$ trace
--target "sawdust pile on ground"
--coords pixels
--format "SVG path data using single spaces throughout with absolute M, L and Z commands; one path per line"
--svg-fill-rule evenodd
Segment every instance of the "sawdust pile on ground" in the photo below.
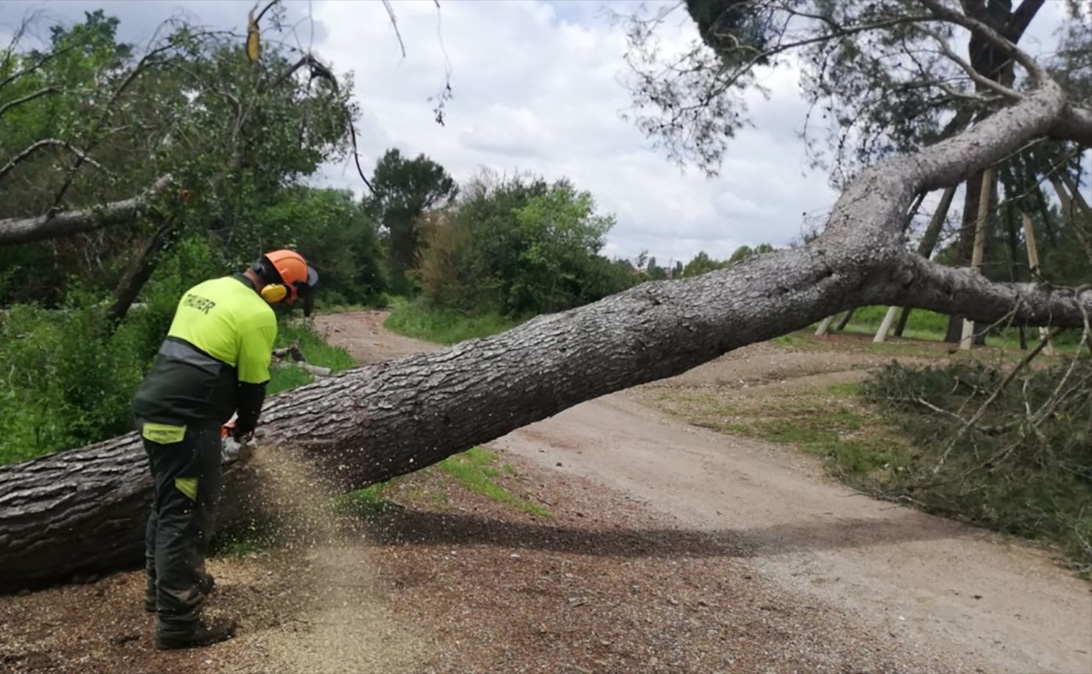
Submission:
M 335 491 L 293 452 L 271 449 L 257 451 L 251 460 L 264 481 L 259 498 L 273 521 L 278 554 L 297 567 L 297 578 L 287 578 L 288 586 L 282 591 L 286 620 L 277 629 L 255 630 L 240 635 L 248 650 L 247 664 L 237 663 L 237 671 L 270 671 L 322 673 L 348 672 L 413 671 L 422 651 L 411 631 L 393 621 L 378 581 L 378 571 L 367 537 L 356 519 L 335 508 Z

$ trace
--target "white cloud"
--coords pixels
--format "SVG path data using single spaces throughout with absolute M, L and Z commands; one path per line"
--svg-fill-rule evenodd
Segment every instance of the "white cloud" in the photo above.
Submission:
M 709 180 L 694 168 L 683 173 L 618 113 L 629 107 L 629 97 L 618 79 L 625 71 L 625 33 L 605 20 L 602 3 L 589 0 L 441 0 L 440 15 L 430 1 L 392 3 L 408 55 L 403 59 L 382 3 L 341 0 L 286 0 L 287 24 L 297 26 L 288 43 L 310 47 L 339 73 L 354 71 L 356 96 L 363 112 L 358 126 L 363 168 L 368 174 L 386 148 L 397 147 L 410 154 L 424 153 L 444 165 L 457 179 L 466 180 L 482 165 L 510 173 L 520 169 L 554 179 L 566 176 L 595 196 L 601 209 L 616 214 L 618 223 L 608 236 L 607 254 L 632 257 L 645 248 L 661 262 L 687 260 L 700 250 L 725 258 L 739 245 L 767 242 L 782 246 L 800 235 L 806 215 L 811 221 L 829 209 L 835 198 L 823 175 L 808 170 L 803 144 L 798 137 L 807 109 L 797 90 L 797 71 L 787 67 L 763 74 L 761 81 L 772 92 L 769 101 L 753 92 L 747 97 L 754 128 L 741 130 L 730 144 L 719 176 Z M 40 9 L 70 24 L 98 6 L 121 19 L 121 39 L 144 42 L 162 20 L 179 13 L 201 24 L 241 31 L 253 0 L 104 0 L 91 4 L 78 0 L 0 1 L 0 35 L 15 26 L 27 10 Z M 1062 3 L 1046 3 L 1022 44 L 1033 52 L 1049 52 L 1063 10 Z M 697 33 L 684 12 L 676 12 L 667 26 L 665 49 L 682 49 Z M 352 162 L 326 167 L 314 182 L 364 189 Z M 446 64 L 451 64 L 454 98 L 447 103 L 444 128 L 435 123 L 430 98 L 442 89 Z M 622 13 L 637 9 L 637 3 L 612 3 L 606 7 Z M 315 23 L 304 20 L 312 11 Z
M 468 178 L 481 164 L 503 171 L 525 170 L 553 179 L 566 176 L 595 196 L 602 210 L 615 213 L 618 223 L 608 236 L 607 253 L 632 257 L 645 248 L 660 261 L 690 258 L 701 249 L 716 257 L 727 257 L 739 244 L 786 243 L 800 233 L 803 212 L 827 208 L 834 199 L 822 175 L 805 172 L 804 149 L 795 135 L 806 109 L 797 92 L 793 71 L 772 72 L 764 82 L 772 91 L 771 101 L 755 95 L 749 101 L 758 128 L 741 131 L 731 145 L 720 176 L 709 181 L 695 169 L 684 173 L 651 147 L 651 142 L 619 114 L 630 105 L 628 95 L 618 79 L 626 67 L 622 59 L 626 46 L 624 34 L 596 13 L 597 3 L 581 3 L 581 12 L 563 4 L 533 1 L 441 2 L 441 41 L 437 36 L 437 14 L 433 3 L 394 3 L 407 54 L 403 61 L 382 4 L 330 1 L 315 2 L 314 15 L 326 37 L 316 50 L 340 72 L 354 71 L 360 106 L 371 114 L 387 138 L 371 137 L 361 142 L 369 166 L 392 144 L 413 155 L 422 152 L 444 165 L 458 179 Z M 446 106 L 445 128 L 434 123 L 429 98 L 442 86 L 445 63 L 444 48 L 452 66 L 454 98 Z M 697 35 L 685 21 L 672 38 L 676 45 Z M 347 170 L 336 182 L 359 186 Z

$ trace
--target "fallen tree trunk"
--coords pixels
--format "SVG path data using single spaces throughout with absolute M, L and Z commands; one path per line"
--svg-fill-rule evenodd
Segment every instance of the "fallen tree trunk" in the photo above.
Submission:
M 167 175 L 162 177 L 144 194 L 127 199 L 90 208 L 28 218 L 16 218 L 0 219 L 0 245 L 11 245 L 49 239 L 133 221 L 152 195 L 162 191 L 172 183 L 171 176 Z
M 1029 139 L 1044 136 L 1073 121 L 1060 88 L 1048 79 L 1033 92 L 964 133 L 907 157 L 895 157 L 861 173 L 836 203 L 824 232 L 806 247 L 764 254 L 727 269 L 688 280 L 651 282 L 576 310 L 543 316 L 503 334 L 344 373 L 270 399 L 256 438 L 262 451 L 299 452 L 338 488 L 358 487 L 408 473 L 599 396 L 680 373 L 744 345 L 770 339 L 852 307 L 879 304 L 910 306 L 992 322 L 1008 316 L 1014 324 L 1083 326 L 1085 312 L 1092 311 L 1092 290 L 1077 291 L 1024 284 L 996 284 L 967 270 L 944 268 L 906 251 L 901 228 L 912 199 L 918 193 L 952 186 L 1022 147 Z M 150 482 L 142 448 L 135 434 L 0 469 L 0 589 L 11 590 L 139 562 Z M 250 500 L 257 474 L 253 463 L 233 464 L 226 473 L 221 525 L 229 526 L 255 510 Z

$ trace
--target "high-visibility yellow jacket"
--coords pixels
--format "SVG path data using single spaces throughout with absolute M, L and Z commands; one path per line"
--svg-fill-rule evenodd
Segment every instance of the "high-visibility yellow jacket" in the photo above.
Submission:
M 273 310 L 258 294 L 245 276 L 239 274 L 206 281 L 188 290 L 181 298 L 167 336 L 151 368 L 138 390 L 134 402 L 134 416 L 144 421 L 170 423 L 204 422 L 223 424 L 238 410 L 238 427 L 246 431 L 253 430 L 264 399 L 277 324 Z

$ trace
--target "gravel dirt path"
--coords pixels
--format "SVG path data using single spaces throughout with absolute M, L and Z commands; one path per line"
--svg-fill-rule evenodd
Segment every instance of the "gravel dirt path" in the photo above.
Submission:
M 207 649 L 165 654 L 151 649 L 152 618 L 140 610 L 143 580 L 138 571 L 0 600 L 0 672 L 444 672 L 673 672 L 875 672 L 1092 673 L 1092 591 L 1040 553 L 992 534 L 859 496 L 825 478 L 815 460 L 789 449 L 690 426 L 658 409 L 657 398 L 663 391 L 699 391 L 728 386 L 762 396 L 765 389 L 849 380 L 884 359 L 870 355 L 756 345 L 669 380 L 590 401 L 488 444 L 503 462 L 495 480 L 511 494 L 548 512 L 517 508 L 474 492 L 441 471 L 423 470 L 399 481 L 388 495 L 398 507 L 360 521 L 316 506 L 324 493 L 317 477 L 262 450 L 254 456 L 270 473 L 269 496 L 291 523 L 289 539 L 269 548 L 209 562 L 219 584 L 209 610 L 241 618 L 240 636 Z M 364 364 L 437 347 L 384 331 L 380 311 L 319 317 L 319 326 Z
M 889 358 L 852 352 L 797 351 L 757 344 L 663 382 L 590 401 L 492 442 L 489 447 L 534 460 L 545 469 L 578 475 L 633 497 L 695 529 L 713 532 L 731 541 L 737 553 L 750 559 L 765 577 L 807 602 L 821 602 L 855 615 L 880 634 L 895 639 L 910 652 L 942 654 L 954 661 L 989 672 L 1092 672 L 1092 590 L 1087 583 L 1070 576 L 1041 553 L 987 532 L 862 496 L 825 478 L 816 462 L 792 450 L 688 426 L 656 410 L 653 394 L 657 389 L 738 386 L 760 388 L 823 373 L 853 377 Z M 412 340 L 390 338 L 377 323 L 383 314 L 328 317 L 331 334 L 364 334 L 346 347 L 366 350 L 368 338 L 385 341 L 391 351 L 402 354 L 415 349 Z M 367 325 L 363 332 L 344 325 Z

